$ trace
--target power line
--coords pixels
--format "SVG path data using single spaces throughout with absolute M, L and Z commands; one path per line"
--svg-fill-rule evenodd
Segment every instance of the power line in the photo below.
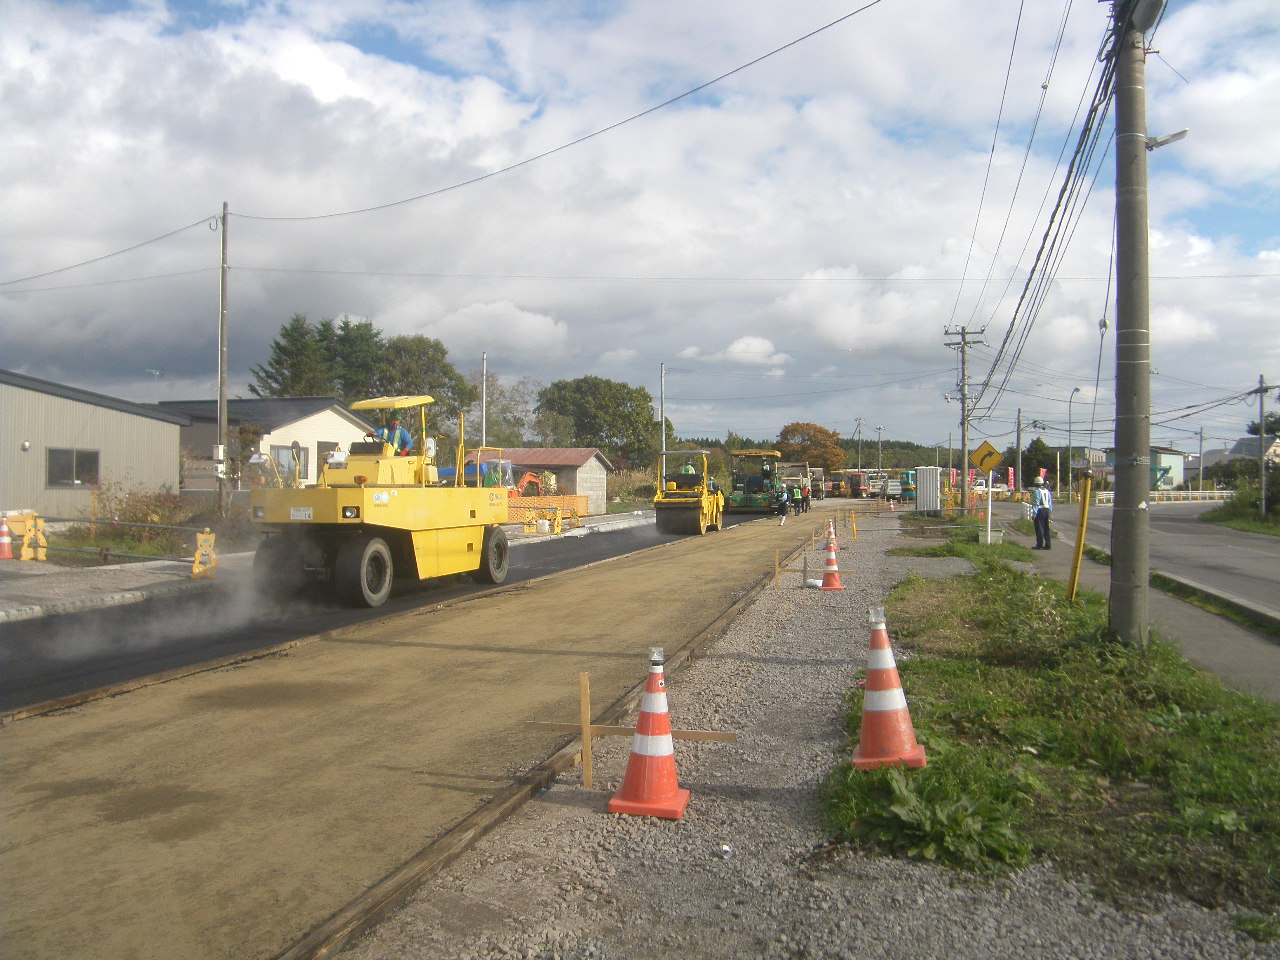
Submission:
M 883 0 L 871 0 L 859 8 L 716 77 L 678 95 L 590 133 L 543 152 L 506 166 L 457 183 L 411 197 L 354 210 L 307 216 L 271 216 L 240 214 L 234 215 L 244 219 L 278 221 L 300 221 L 329 219 L 373 212 L 407 204 L 437 196 L 497 177 L 567 150 L 661 110 L 717 84 L 817 35 L 829 30 L 879 4 Z
M 32 280 L 39 279 L 93 264 L 115 257 L 170 238 L 200 225 L 207 224 L 212 231 L 218 229 L 218 220 L 216 216 L 207 217 L 154 238 L 134 244 L 128 247 L 78 263 L 21 278 L 0 282 L 0 286 L 7 286 Z

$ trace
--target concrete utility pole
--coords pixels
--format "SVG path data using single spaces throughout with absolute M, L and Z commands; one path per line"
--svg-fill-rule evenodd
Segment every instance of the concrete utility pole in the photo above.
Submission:
M 968 428 L 969 424 L 968 392 L 967 351 L 971 338 L 976 342 L 985 331 L 985 327 L 973 334 L 969 333 L 966 327 L 961 326 L 957 332 L 947 328 L 943 334 L 948 337 L 959 337 L 958 341 L 949 341 L 944 344 L 950 348 L 959 349 L 961 360 L 961 374 L 959 386 L 960 393 L 961 413 L 960 421 L 962 450 L 961 464 L 962 492 L 962 510 L 968 510 L 970 505 L 969 460 L 970 453 Z
M 1147 169 L 1148 144 L 1145 111 L 1145 32 L 1157 22 L 1164 0 L 1117 0 L 1111 9 L 1115 24 L 1115 42 L 1111 52 L 1116 70 L 1116 371 L 1115 490 L 1111 546 L 1112 557 L 1109 608 L 1110 627 L 1125 643 L 1144 647 L 1149 635 L 1148 583 L 1149 567 L 1150 412 L 1149 250 L 1148 245 Z
M 1016 452 L 1016 464 L 1015 481 L 1013 493 L 1020 493 L 1022 482 L 1022 431 L 1021 408 L 1017 409 L 1015 450 Z
M 1266 440 L 1267 436 L 1265 408 L 1265 398 L 1268 387 L 1265 382 L 1264 375 L 1259 375 L 1259 387 L 1253 392 L 1259 395 L 1259 443 L 1260 497 L 1260 519 L 1265 522 L 1267 513 Z
M 481 447 L 487 446 L 487 351 L 482 353 L 482 372 L 481 395 Z
M 1202 494 L 1204 490 L 1203 477 L 1204 472 L 1203 461 L 1204 431 L 1202 426 L 1199 430 L 1198 465 L 1198 489 Z
M 219 516 L 228 516 L 227 445 L 228 418 L 226 390 L 227 378 L 227 305 L 228 277 L 228 203 L 224 201 L 220 220 L 221 232 L 221 257 L 219 303 L 217 375 L 217 436 L 214 449 L 215 468 L 217 479 Z

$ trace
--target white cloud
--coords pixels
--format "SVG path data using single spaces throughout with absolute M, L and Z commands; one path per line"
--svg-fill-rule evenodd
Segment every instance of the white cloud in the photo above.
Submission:
M 790 420 L 813 420 L 850 434 L 858 417 L 886 425 L 886 434 L 937 443 L 953 428 L 954 354 L 942 344 L 945 325 L 987 326 L 992 352 L 1003 336 L 1058 185 L 1057 161 L 1106 28 L 1106 7 L 1075 5 L 1048 89 L 1042 91 L 1059 18 L 1037 8 L 1024 16 L 992 168 L 986 169 L 1013 34 L 1014 10 L 976 17 L 963 0 L 937 0 L 904 32 L 893 9 L 878 6 L 672 106 L 502 174 L 487 175 L 613 124 L 849 12 L 834 0 L 753 3 L 491 5 L 478 2 L 347 0 L 323 4 L 213 6 L 138 4 L 116 11 L 30 0 L 7 0 L 0 44 L 0 123 L 7 140 L 0 162 L 0 281 L 37 274 L 123 249 L 229 208 L 231 359 L 240 387 L 290 314 L 369 316 L 385 332 L 439 336 L 463 370 L 488 352 L 491 369 L 548 382 L 595 371 L 657 392 L 658 364 L 669 363 L 668 392 L 699 399 L 675 405 L 678 432 L 701 436 L 732 428 L 764 439 Z M 1192 128 L 1186 140 L 1151 154 L 1152 329 L 1161 372 L 1220 387 L 1247 386 L 1274 351 L 1275 251 L 1280 248 L 1280 44 L 1271 0 L 1172 0 L 1147 67 L 1151 131 Z M 158 387 L 144 370 L 165 368 L 167 384 L 211 384 L 220 234 L 202 225 L 91 266 L 0 289 L 6 365 L 87 388 L 147 399 Z M 1065 388 L 1089 382 L 1097 366 L 1097 317 L 1114 311 L 1107 301 L 1112 222 L 1109 156 L 1022 356 L 1031 417 L 1065 420 Z M 474 184 L 358 216 L 275 221 L 374 207 L 481 178 Z M 1025 171 L 1022 151 L 1043 92 L 1045 109 Z

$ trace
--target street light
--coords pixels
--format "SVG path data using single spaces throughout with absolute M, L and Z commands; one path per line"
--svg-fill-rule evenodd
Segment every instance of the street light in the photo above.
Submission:
M 1072 502 L 1072 485 L 1073 475 L 1072 471 L 1073 457 L 1072 424 L 1072 404 L 1075 394 L 1081 392 L 1081 388 L 1076 385 L 1073 389 L 1068 401 L 1069 424 L 1068 431 L 1068 458 L 1067 462 L 1068 476 L 1068 483 L 1067 498 L 1068 502 Z

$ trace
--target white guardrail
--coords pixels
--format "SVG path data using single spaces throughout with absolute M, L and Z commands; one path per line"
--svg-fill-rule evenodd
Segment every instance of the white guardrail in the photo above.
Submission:
M 1148 502 L 1184 502 L 1207 501 L 1222 501 L 1228 499 L 1232 496 L 1232 491 L 1152 491 L 1148 498 Z M 1114 491 L 1099 491 L 1095 496 L 1095 504 L 1114 504 Z

